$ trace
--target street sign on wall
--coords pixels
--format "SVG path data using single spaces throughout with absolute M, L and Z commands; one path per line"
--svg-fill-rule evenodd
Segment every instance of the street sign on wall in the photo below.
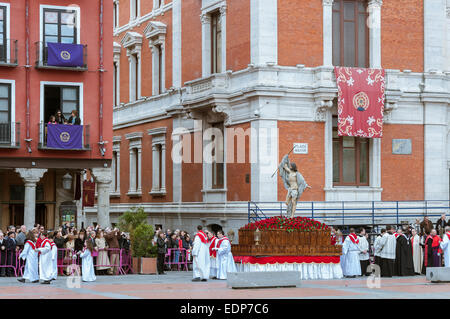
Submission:
M 308 143 L 294 143 L 294 147 L 293 152 L 295 154 L 308 154 Z

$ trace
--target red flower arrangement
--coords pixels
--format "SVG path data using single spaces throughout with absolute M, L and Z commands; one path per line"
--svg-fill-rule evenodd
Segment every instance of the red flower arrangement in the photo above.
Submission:
M 329 227 L 325 224 L 310 218 L 302 217 L 287 218 L 282 216 L 278 216 L 247 224 L 239 230 L 278 230 L 283 229 L 289 232 L 297 231 L 301 231 L 305 232 L 317 230 L 327 230 Z

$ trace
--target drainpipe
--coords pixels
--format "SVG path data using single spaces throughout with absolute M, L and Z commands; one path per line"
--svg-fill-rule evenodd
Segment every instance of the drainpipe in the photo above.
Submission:
M 29 0 L 26 0 L 25 4 L 26 34 L 26 63 L 25 67 L 26 75 L 26 139 L 25 139 L 27 147 L 28 152 L 31 153 L 32 151 L 30 144 L 32 140 L 30 136 L 30 67 L 31 69 L 30 60 L 30 35 L 29 12 Z
M 99 76 L 99 140 L 98 144 L 101 155 L 104 156 L 106 151 L 106 144 L 107 142 L 103 140 L 103 72 L 105 72 L 103 62 L 104 64 L 103 57 L 103 21 L 104 13 L 103 15 L 104 7 L 104 0 L 100 0 L 99 17 Z

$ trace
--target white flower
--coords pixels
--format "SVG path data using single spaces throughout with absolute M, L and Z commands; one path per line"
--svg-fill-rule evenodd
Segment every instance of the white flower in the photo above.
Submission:
M 359 74 L 363 73 L 363 70 L 362 69 L 358 69 L 356 72 L 360 73 Z
M 370 127 L 375 121 L 374 117 L 372 116 L 368 118 L 367 122 Z
M 346 119 L 346 121 L 347 121 L 351 124 L 349 125 L 353 125 L 354 120 L 352 119 L 354 118 L 349 115 Z
M 353 86 L 354 82 L 353 78 L 351 76 L 349 80 L 347 80 L 347 85 L 349 86 Z
M 374 80 L 371 79 L 370 76 L 369 74 L 367 80 L 366 78 L 368 85 L 373 85 L 374 81 Z

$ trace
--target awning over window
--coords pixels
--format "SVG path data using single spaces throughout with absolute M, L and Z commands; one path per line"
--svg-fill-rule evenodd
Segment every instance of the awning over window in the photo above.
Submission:
M 385 73 L 384 69 L 373 69 L 342 67 L 335 67 L 335 73 L 338 89 L 338 135 L 371 138 L 382 138 L 383 114 L 385 98 Z

